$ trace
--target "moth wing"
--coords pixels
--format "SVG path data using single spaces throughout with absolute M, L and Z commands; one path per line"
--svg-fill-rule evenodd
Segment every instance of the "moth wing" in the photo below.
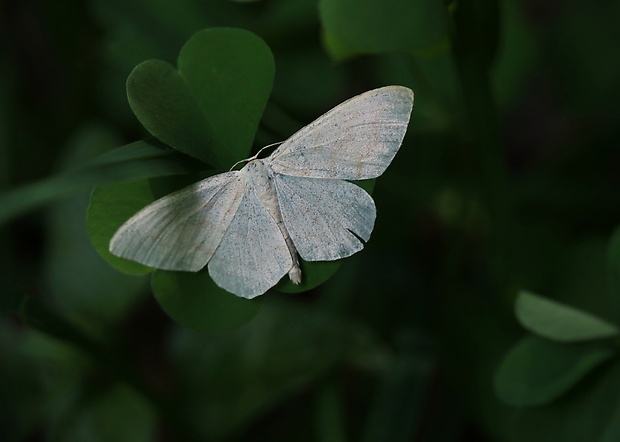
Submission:
M 163 197 L 142 209 L 133 216 L 118 229 L 110 241 L 110 252 L 114 255 L 133 260 L 148 266 L 168 270 L 197 271 L 204 267 L 213 255 L 239 207 L 243 196 L 244 186 L 237 172 L 229 172 L 213 176 Z
M 330 261 L 350 256 L 363 248 L 364 242 L 368 240 L 373 229 L 376 216 L 375 204 L 369 194 L 354 184 L 340 180 L 308 178 L 274 174 L 274 181 L 284 223 L 299 254 L 305 261 Z
M 282 234 L 274 220 L 258 198 L 251 181 L 248 181 L 246 190 L 237 211 L 219 245 L 208 265 L 209 273 L 218 286 L 238 296 L 250 299 L 262 294 L 275 285 L 292 267 L 292 259 Z
M 357 180 L 374 178 L 382 174 L 395 156 L 405 135 L 413 105 L 413 93 L 410 89 L 400 86 L 389 86 L 366 92 L 340 104 L 294 134 L 265 160 L 275 172 L 295 176 L 317 178 L 331 178 Z

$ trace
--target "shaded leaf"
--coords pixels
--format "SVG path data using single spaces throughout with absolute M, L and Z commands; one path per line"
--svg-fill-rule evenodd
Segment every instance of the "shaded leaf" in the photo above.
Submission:
M 195 95 L 213 130 L 213 148 L 222 162 L 214 166 L 229 168 L 238 160 L 246 158 L 249 154 L 262 113 L 270 94 L 275 73 L 275 66 L 272 53 L 267 45 L 255 34 L 241 29 L 225 28 L 211 28 L 196 34 L 182 47 L 178 61 L 178 68 Z
M 352 0 L 321 0 L 319 4 L 321 18 L 329 36 L 330 48 L 336 49 L 336 55 L 341 58 L 346 47 L 354 48 L 358 53 L 409 52 L 417 49 L 428 48 L 444 37 L 447 30 L 447 12 L 442 2 L 435 0 L 370 0 L 363 2 Z
M 205 117 L 198 101 L 185 81 L 175 67 L 163 61 L 157 60 L 147 60 L 136 66 L 127 79 L 127 94 L 130 106 L 138 119 L 151 134 L 164 143 L 186 154 L 212 165 L 218 164 L 216 154 L 211 145 L 212 141 L 210 123 Z
M 565 344 L 553 342 L 536 336 L 531 335 L 523 338 L 512 348 L 502 361 L 496 373 L 495 380 L 495 390 L 500 399 L 509 404 L 518 406 L 525 405 L 537 405 L 547 403 L 559 397 L 570 389 L 586 375 L 603 362 L 613 357 L 615 353 L 612 348 L 599 343 L 577 344 Z
M 597 370 L 597 376 L 590 376 L 581 383 L 569 394 L 546 406 L 532 407 L 517 410 L 515 418 L 511 420 L 510 429 L 515 441 L 522 442 L 547 442 L 551 439 L 564 442 L 610 442 L 618 439 L 609 439 L 617 429 L 618 422 L 617 418 L 618 408 L 620 404 L 620 364 L 616 363 L 605 369 Z
M 243 299 L 225 291 L 216 285 L 205 270 L 196 273 L 184 272 L 175 272 L 159 270 L 155 271 L 152 278 L 152 286 L 153 292 L 162 309 L 175 321 L 195 331 L 207 333 L 222 333 L 237 329 L 252 319 L 260 309 L 261 301 Z
M 204 164 L 200 164 L 186 156 L 169 149 L 160 149 L 160 143 L 147 140 L 142 140 L 117 149 L 88 162 L 82 167 L 70 170 L 50 177 L 6 192 L 0 196 L 0 224 L 4 223 L 35 208 L 48 204 L 60 198 L 100 184 L 123 180 L 180 174 L 194 171 L 204 168 Z
M 87 214 L 87 224 L 89 236 L 94 247 L 101 257 L 113 267 L 126 273 L 140 275 L 152 272 L 153 269 L 133 261 L 113 255 L 109 250 L 109 244 L 112 237 L 121 225 L 138 211 L 155 200 L 151 187 L 148 180 L 136 180 L 138 181 L 116 183 L 98 186 L 93 190 Z
M 131 107 L 142 124 L 159 140 L 189 155 L 215 167 L 228 168 L 237 161 L 248 156 L 261 115 L 270 93 L 275 69 L 271 51 L 260 38 L 245 30 L 228 28 L 212 28 L 197 33 L 182 47 L 178 60 L 178 71 L 168 63 L 158 60 L 145 61 L 136 67 L 127 80 L 127 93 Z
M 86 189 L 72 197 L 63 199 L 46 211 L 48 237 L 44 265 L 47 296 L 51 297 L 56 308 L 91 332 L 105 330 L 100 328 L 117 322 L 135 303 L 144 292 L 146 280 L 142 278 L 135 278 L 119 273 L 102 260 L 93 247 L 88 234 L 86 220 L 83 215 L 87 210 L 91 191 Z M 86 125 L 78 130 L 65 148 L 64 163 L 67 167 L 71 164 L 83 163 L 85 157 L 91 157 L 111 144 L 119 145 L 110 132 L 102 127 Z
M 546 338 L 559 341 L 574 342 L 615 336 L 620 332 L 616 326 L 588 313 L 552 300 L 544 298 L 523 290 L 518 296 L 515 307 L 516 316 L 522 325 L 527 329 Z
M 342 61 L 347 59 L 351 57 L 357 53 L 355 49 L 341 40 L 336 36 L 332 33 L 325 29 L 323 29 L 322 38 L 322 42 L 326 49 L 326 50 L 334 60 L 338 61 Z

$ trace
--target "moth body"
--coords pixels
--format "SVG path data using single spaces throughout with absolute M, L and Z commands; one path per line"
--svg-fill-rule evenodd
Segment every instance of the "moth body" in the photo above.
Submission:
M 301 284 L 301 271 L 298 254 L 290 235 L 285 226 L 277 196 L 276 189 L 273 182 L 273 170 L 260 159 L 256 159 L 249 162 L 239 173 L 245 173 L 247 182 L 250 183 L 256 193 L 257 198 L 262 204 L 276 224 L 281 233 L 284 238 L 287 248 L 291 256 L 292 266 L 288 273 L 289 279 L 296 284 Z
M 250 158 L 244 168 L 212 176 L 162 198 L 145 207 L 120 226 L 110 241 L 110 250 L 114 255 L 133 260 L 154 268 L 177 271 L 200 271 L 206 266 L 210 276 L 218 286 L 238 296 L 250 299 L 262 294 L 274 286 L 286 275 L 297 285 L 302 279 L 299 257 L 306 262 L 339 260 L 359 252 L 370 238 L 376 218 L 375 202 L 366 191 L 349 181 L 376 178 L 384 172 L 398 151 L 405 135 L 413 105 L 413 91 L 401 86 L 389 86 L 369 91 L 344 102 L 298 131 L 285 141 L 269 156 L 263 159 Z

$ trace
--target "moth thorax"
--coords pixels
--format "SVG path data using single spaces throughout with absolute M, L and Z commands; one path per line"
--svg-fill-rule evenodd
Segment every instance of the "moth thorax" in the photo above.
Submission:
M 252 184 L 256 192 L 257 196 L 264 206 L 269 210 L 278 207 L 276 191 L 267 166 L 265 166 L 261 160 L 255 160 L 247 165 L 247 171 L 249 180 Z

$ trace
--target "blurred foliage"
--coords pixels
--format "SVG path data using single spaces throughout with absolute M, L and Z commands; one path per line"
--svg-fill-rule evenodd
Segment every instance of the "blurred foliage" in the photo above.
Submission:
M 355 2 L 348 0 L 67 0 L 6 0 L 0 4 L 0 144 L 0 263 L 0 441 L 274 441 L 527 441 L 610 442 L 620 440 L 620 233 L 619 112 L 618 1 L 398 0 Z M 283 139 L 341 101 L 363 91 L 389 83 L 412 87 L 417 96 L 409 130 L 398 156 L 373 189 L 379 219 L 366 250 L 342 262 L 317 267 L 310 291 L 292 292 L 284 281 L 255 304 L 216 291 L 204 273 L 190 275 L 156 271 L 147 280 L 150 270 L 105 255 L 107 239 L 121 222 L 148 201 L 221 169 L 262 146 Z M 153 126 L 153 108 L 169 109 L 172 102 L 190 117 L 168 122 L 164 132 Z M 220 145 L 203 158 L 187 140 L 205 132 Z M 203 47 L 189 45 L 219 28 L 228 29 L 202 62 Z M 213 65 L 229 66 L 227 73 L 201 81 Z M 163 93 L 158 98 L 142 87 L 146 82 Z M 194 99 L 207 120 L 195 119 Z

